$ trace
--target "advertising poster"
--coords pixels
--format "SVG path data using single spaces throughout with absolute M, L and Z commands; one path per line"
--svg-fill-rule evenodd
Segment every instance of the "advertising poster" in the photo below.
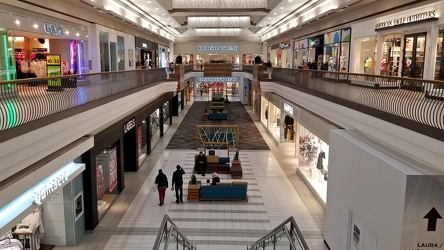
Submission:
M 109 151 L 109 191 L 112 192 L 117 185 L 118 181 L 117 183 L 117 151 L 115 147 L 114 149 L 110 150 Z
M 53 77 L 62 75 L 61 66 L 61 60 L 60 55 L 57 55 L 53 54 L 51 55 L 47 55 L 46 59 L 47 67 L 47 73 L 48 77 Z M 61 79 L 57 79 L 53 80 L 48 80 L 48 90 L 62 90 L 62 84 Z

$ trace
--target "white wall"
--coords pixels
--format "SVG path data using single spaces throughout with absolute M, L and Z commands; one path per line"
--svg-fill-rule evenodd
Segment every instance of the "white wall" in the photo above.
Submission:
M 407 175 L 420 175 L 428 173 L 436 174 L 437 172 L 389 149 L 352 130 L 331 130 L 330 139 L 329 176 L 327 196 L 328 200 L 326 212 L 326 220 L 324 237 L 332 250 L 342 250 L 347 249 L 347 240 L 350 232 L 349 217 L 349 212 L 353 211 L 362 221 L 361 238 L 364 242 L 364 250 L 370 249 L 366 245 L 374 244 L 376 239 L 378 250 L 400 249 L 403 222 Z
M 240 56 L 242 56 L 242 54 L 258 54 L 262 55 L 263 51 L 263 48 L 261 43 L 241 43 L 240 46 Z
M 44 237 L 41 242 L 45 244 L 58 245 L 66 245 L 66 238 L 65 221 L 63 192 L 63 188 L 59 188 L 54 192 L 48 200 L 43 203 L 43 224 L 45 231 Z

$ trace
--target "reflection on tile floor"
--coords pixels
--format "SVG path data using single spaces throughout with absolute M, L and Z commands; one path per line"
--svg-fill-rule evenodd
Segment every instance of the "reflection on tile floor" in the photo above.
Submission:
M 238 202 L 186 201 L 187 191 L 184 187 L 184 204 L 176 204 L 173 190 L 167 190 L 164 206 L 158 206 L 158 194 L 153 189 L 155 176 L 161 167 L 170 179 L 176 165 L 181 165 L 186 172 L 183 182 L 188 183 L 192 169 L 195 150 L 165 150 L 166 145 L 186 112 L 185 110 L 177 117 L 173 118 L 173 125 L 151 155 L 146 160 L 137 174 L 125 174 L 126 188 L 93 232 L 87 232 L 77 247 L 58 247 L 54 249 L 150 249 L 154 242 L 164 214 L 168 214 L 184 234 L 197 245 L 198 249 L 245 249 L 289 217 L 294 216 L 311 250 L 322 250 L 327 249 L 323 242 L 324 212 L 322 208 L 296 173 L 297 160 L 293 157 L 294 147 L 285 146 L 277 147 L 260 123 L 254 113 L 249 112 L 271 150 L 255 151 L 240 151 L 239 157 L 242 163 L 244 177 L 242 180 L 248 182 L 248 202 Z M 232 181 L 231 176 L 227 174 L 220 174 L 221 181 Z M 196 176 L 204 182 L 208 177 Z M 232 158 L 234 152 L 230 152 Z

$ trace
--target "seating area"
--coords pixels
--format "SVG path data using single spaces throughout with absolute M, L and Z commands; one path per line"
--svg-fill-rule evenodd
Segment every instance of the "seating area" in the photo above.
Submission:
M 209 105 L 208 110 L 211 112 L 205 112 L 203 115 L 203 120 L 228 120 L 229 116 L 228 111 L 225 110 L 225 103 L 224 100 L 226 99 L 221 96 L 223 95 L 214 95 Z
M 205 172 L 207 173 L 211 173 L 215 172 L 220 173 L 230 173 L 230 159 L 229 157 L 211 156 L 207 156 L 207 167 Z M 200 171 L 199 170 L 195 164 L 194 169 L 194 173 L 198 173 Z M 196 159 L 198 155 L 195 155 L 195 161 Z
M 215 185 L 207 186 L 201 186 L 200 195 L 200 200 L 223 200 L 244 201 L 248 201 L 247 191 L 248 183 L 246 182 L 232 181 L 234 182 L 220 182 Z

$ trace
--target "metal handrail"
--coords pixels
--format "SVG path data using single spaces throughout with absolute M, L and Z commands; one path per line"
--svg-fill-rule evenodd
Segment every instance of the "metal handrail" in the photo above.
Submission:
M 169 240 L 171 239 L 170 236 L 175 237 L 176 243 L 182 245 L 184 250 L 197 250 L 197 249 L 196 245 L 191 242 L 180 230 L 167 214 L 165 214 L 162 221 L 161 225 L 160 225 L 158 233 L 152 249 L 155 250 L 160 250 L 162 249 L 167 250 L 170 243 Z M 163 240 L 165 240 L 165 244 L 163 246 L 162 244 Z M 177 232 L 177 235 L 173 235 L 174 232 Z M 180 244 L 178 240 L 181 240 Z M 180 239 L 179 238 L 178 236 L 180 236 Z
M 418 79 L 402 77 L 375 75 L 328 71 L 295 69 L 277 68 L 273 68 L 270 81 L 276 84 L 283 84 L 290 87 L 373 116 L 439 140 L 444 141 L 444 106 L 444 81 Z
M 32 78 L 0 82 L 0 131 L 4 131 L 58 113 L 81 106 L 88 103 L 144 86 L 149 86 L 154 84 L 163 80 L 167 80 L 167 73 L 165 68 L 109 72 L 101 73 L 94 73 L 42 78 Z M 57 86 L 54 86 L 51 82 L 57 82 Z
M 278 242 L 276 236 L 278 233 L 284 233 L 289 240 L 290 246 L 290 250 L 302 249 L 303 250 L 309 250 L 309 248 L 293 216 L 291 216 L 283 222 L 253 244 L 247 248 L 248 250 L 265 249 L 265 245 L 266 246 L 270 244 Z M 290 224 L 290 229 L 287 228 L 287 224 Z M 297 241 L 297 246 L 296 244 Z

